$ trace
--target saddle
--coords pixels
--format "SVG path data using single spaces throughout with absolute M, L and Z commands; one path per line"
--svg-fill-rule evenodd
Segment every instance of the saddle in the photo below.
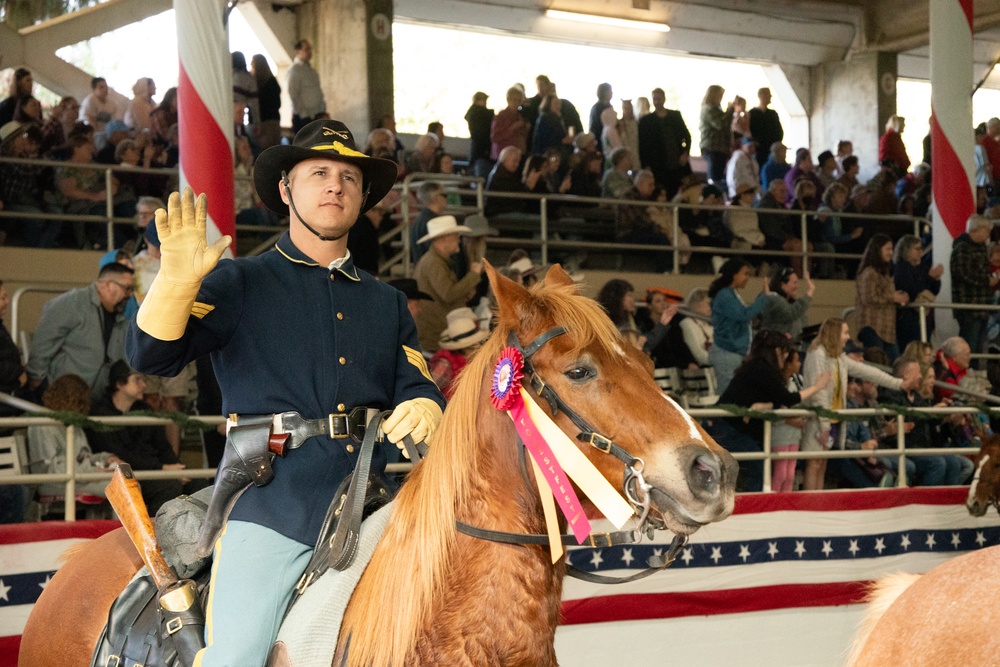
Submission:
M 381 415 L 372 421 L 364 440 L 360 457 L 353 474 L 341 483 L 328 510 L 311 559 L 285 612 L 286 617 L 308 588 L 330 569 L 344 570 L 351 566 L 357 554 L 363 520 L 388 504 L 394 494 L 389 485 L 379 476 L 371 472 L 370 465 Z M 92 657 L 91 667 L 190 667 L 179 660 L 170 642 L 162 640 L 165 634 L 157 601 L 157 587 L 144 567 L 115 601 L 110 609 L 108 622 Z M 164 504 L 156 518 L 157 535 L 166 560 L 180 576 L 196 581 L 202 608 L 208 600 L 212 558 L 199 556 L 197 545 L 208 510 L 209 488 L 191 496 L 182 496 Z M 418 449 L 410 440 L 406 448 L 415 455 Z

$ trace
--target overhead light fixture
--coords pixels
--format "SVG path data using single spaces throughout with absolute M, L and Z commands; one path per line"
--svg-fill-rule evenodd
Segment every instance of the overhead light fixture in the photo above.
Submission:
M 609 27 L 632 29 L 666 33 L 670 31 L 670 27 L 664 23 L 657 23 L 644 21 L 632 20 L 557 10 L 547 9 L 545 13 L 546 18 L 584 23 Z

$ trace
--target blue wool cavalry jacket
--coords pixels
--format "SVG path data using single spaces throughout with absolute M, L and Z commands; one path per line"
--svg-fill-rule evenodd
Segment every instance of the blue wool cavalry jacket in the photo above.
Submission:
M 203 282 L 183 337 L 175 341 L 160 341 L 139 330 L 133 319 L 126 341 L 127 360 L 138 370 L 149 375 L 173 376 L 194 359 L 209 352 L 222 393 L 224 414 L 255 415 L 296 411 L 309 420 L 361 406 L 389 410 L 405 400 L 424 397 L 446 404 L 427 371 L 404 294 L 354 267 L 350 257 L 338 270 L 319 265 L 296 247 L 286 231 L 273 250 L 256 257 L 221 261 Z M 262 487 L 250 487 L 238 500 L 229 518 L 261 524 L 312 547 L 336 488 L 355 466 L 361 448 L 352 439 L 316 436 L 274 463 L 275 480 Z M 384 471 L 387 442 L 374 453 L 373 471 Z

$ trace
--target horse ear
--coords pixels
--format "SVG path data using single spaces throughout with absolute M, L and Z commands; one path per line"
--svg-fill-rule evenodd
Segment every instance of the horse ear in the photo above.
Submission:
M 544 279 L 547 284 L 554 285 L 559 285 L 570 286 L 575 285 L 574 281 L 566 271 L 558 263 L 552 265 L 546 274 Z
M 483 264 L 497 302 L 500 320 L 516 325 L 519 318 L 519 304 L 530 298 L 528 291 L 522 286 L 499 273 L 488 260 L 483 259 Z

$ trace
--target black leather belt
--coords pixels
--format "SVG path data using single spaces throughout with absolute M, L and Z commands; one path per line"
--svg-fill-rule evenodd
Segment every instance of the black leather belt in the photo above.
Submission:
M 290 411 L 276 414 L 271 417 L 272 424 L 271 435 L 289 434 L 287 447 L 291 449 L 297 448 L 310 438 L 317 436 L 328 436 L 332 438 L 342 438 L 349 437 L 359 443 L 363 440 L 368 422 L 380 410 L 372 408 L 358 407 L 347 413 L 333 413 L 319 419 L 305 419 L 298 412 Z M 260 417 L 234 416 L 230 417 L 230 423 L 240 425 L 260 420 Z

